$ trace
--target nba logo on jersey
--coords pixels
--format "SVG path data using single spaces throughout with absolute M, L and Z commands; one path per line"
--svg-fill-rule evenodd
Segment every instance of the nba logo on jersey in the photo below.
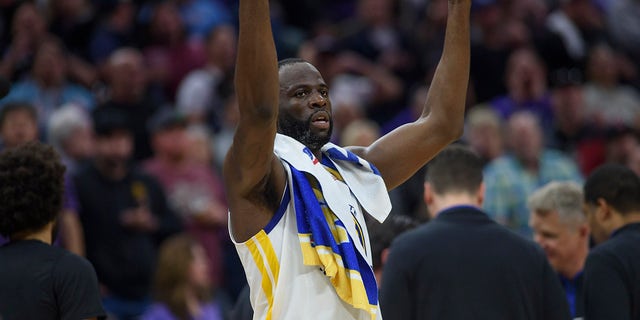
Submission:
M 318 163 L 319 162 L 318 160 L 313 154 L 306 146 L 304 149 L 303 147 L 303 152 L 307 155 L 308 155 L 314 165 Z

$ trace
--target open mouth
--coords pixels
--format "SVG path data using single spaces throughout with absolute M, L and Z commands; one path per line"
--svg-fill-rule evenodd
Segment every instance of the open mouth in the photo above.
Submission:
M 311 118 L 311 122 L 312 126 L 313 126 L 320 129 L 328 129 L 330 126 L 330 117 L 327 112 L 323 111 L 319 111 L 314 114 L 313 114 Z

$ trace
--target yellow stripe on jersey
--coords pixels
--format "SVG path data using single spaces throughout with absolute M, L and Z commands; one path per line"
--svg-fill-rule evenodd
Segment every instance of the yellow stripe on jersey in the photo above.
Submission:
M 273 292 L 277 284 L 279 273 L 279 263 L 271 242 L 268 236 L 264 230 L 261 231 L 245 243 L 253 259 L 261 274 L 262 278 L 261 285 L 267 299 L 269 305 L 266 319 L 270 320 L 272 315 L 273 303 Z

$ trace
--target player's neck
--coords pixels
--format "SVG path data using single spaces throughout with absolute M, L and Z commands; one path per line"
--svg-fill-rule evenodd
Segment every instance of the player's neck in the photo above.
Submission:
M 50 245 L 52 244 L 52 238 L 54 221 L 52 221 L 39 230 L 39 231 L 14 235 L 11 239 L 12 241 L 21 240 L 35 240 L 43 242 Z
M 640 212 L 632 212 L 634 213 L 629 213 L 621 217 L 624 223 L 624 225 L 635 223 L 640 223 Z

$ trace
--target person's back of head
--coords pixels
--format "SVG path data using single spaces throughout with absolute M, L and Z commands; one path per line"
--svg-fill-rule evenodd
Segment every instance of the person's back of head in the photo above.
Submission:
M 599 167 L 590 174 L 585 183 L 584 190 L 585 209 L 587 213 L 592 232 L 593 237 L 596 243 L 600 243 L 608 239 L 613 232 L 619 228 L 629 223 L 640 221 L 640 178 L 629 168 L 625 166 L 617 164 L 606 164 Z
M 429 184 L 435 193 L 441 195 L 452 193 L 458 193 L 475 194 L 480 189 L 483 180 L 482 173 L 483 167 L 480 158 L 472 151 L 467 147 L 460 145 L 452 145 L 442 150 L 434 159 L 429 162 L 425 178 L 425 182 Z
M 640 211 L 640 178 L 632 171 L 628 167 L 617 164 L 605 164 L 593 171 L 588 178 L 584 186 L 584 193 L 586 204 L 597 204 L 600 199 L 604 200 L 611 206 L 616 209 L 619 214 L 624 215 Z
M 36 142 L 31 142 L 17 147 L 6 150 L 0 154 L 0 213 L 0 234 L 13 240 L 25 237 L 40 231 L 47 225 L 55 220 L 62 206 L 65 167 L 60 163 L 58 156 L 52 147 Z
M 424 186 L 424 200 L 431 216 L 434 217 L 441 211 L 447 208 L 457 206 L 466 205 L 478 207 L 482 206 L 484 189 L 483 180 L 483 163 L 479 156 L 466 146 L 458 145 L 451 145 L 442 150 L 437 156 L 428 163 Z

